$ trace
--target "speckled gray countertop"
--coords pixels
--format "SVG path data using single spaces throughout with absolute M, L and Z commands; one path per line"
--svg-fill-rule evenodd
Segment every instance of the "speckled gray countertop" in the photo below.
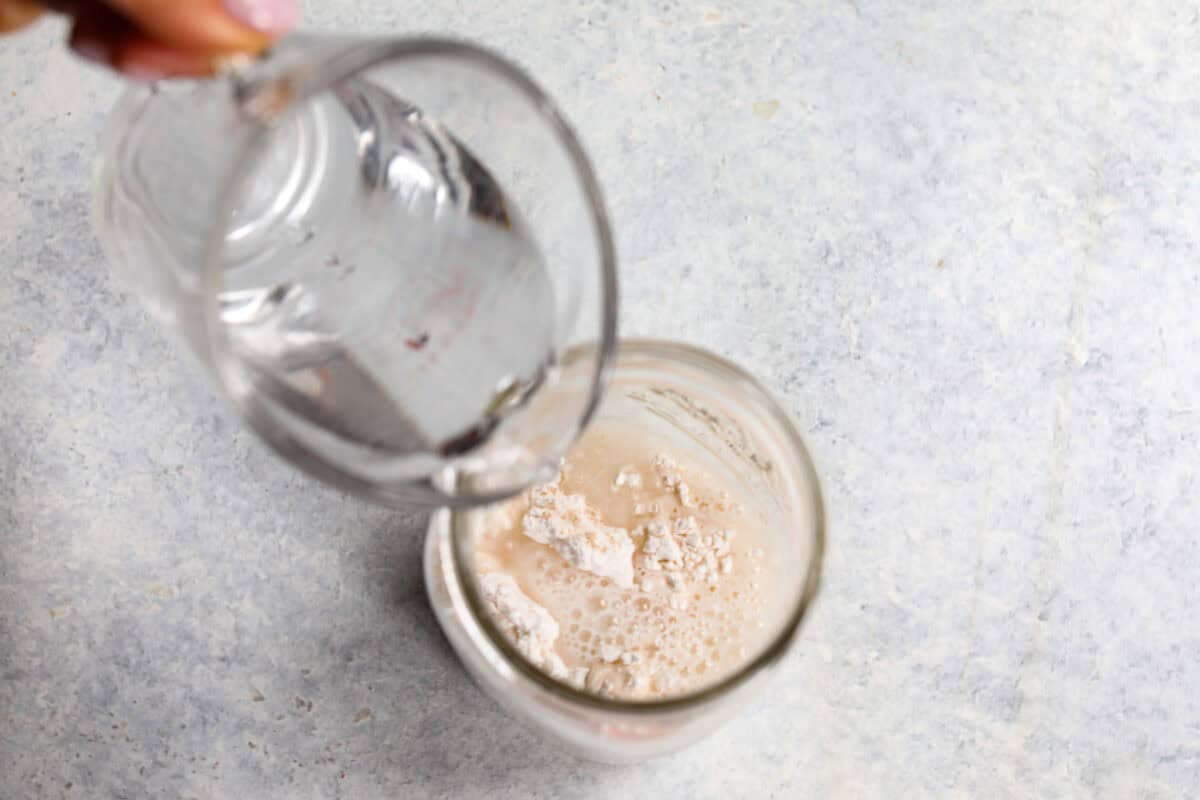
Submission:
M 451 32 L 490 43 L 531 69 L 574 119 L 606 184 L 624 266 L 624 332 L 686 339 L 728 356 L 765 378 L 803 423 L 822 469 L 833 522 L 824 588 L 802 642 L 765 699 L 709 740 L 663 761 L 616 769 L 572 760 L 516 729 L 465 677 L 427 609 L 417 562 L 423 518 L 376 509 L 315 485 L 274 460 L 217 402 L 198 373 L 108 274 L 88 220 L 90 158 L 118 83 L 52 47 L 62 32 L 52 25 L 0 43 L 0 798 L 414 798 L 1185 797 L 1200 787 L 1200 433 L 1200 22 L 1192 4 L 1159 0 L 1125 12 L 1108 3 L 957 2 L 712 3 L 521 0 L 506 4 L 333 0 L 308 7 L 312 29 Z

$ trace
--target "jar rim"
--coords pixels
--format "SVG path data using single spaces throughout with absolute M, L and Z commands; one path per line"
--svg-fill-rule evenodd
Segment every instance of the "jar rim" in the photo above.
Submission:
M 693 345 L 671 341 L 648 339 L 623 339 L 618 342 L 617 368 L 622 357 L 644 356 L 700 367 L 718 373 L 723 380 L 736 384 L 766 411 L 787 437 L 790 451 L 795 455 L 802 479 L 808 483 L 812 518 L 812 551 L 795 606 L 772 640 L 734 673 L 715 683 L 690 693 L 664 699 L 634 700 L 607 698 L 578 689 L 539 670 L 518 652 L 487 612 L 475 582 L 469 578 L 472 566 L 468 537 L 462 529 L 462 518 L 470 509 L 450 510 L 444 524 L 449 526 L 450 550 L 454 575 L 470 612 L 491 645 L 503 654 L 508 664 L 539 689 L 566 700 L 606 711 L 645 715 L 689 709 L 730 693 L 782 658 L 793 644 L 819 591 L 826 540 L 826 523 L 823 496 L 817 471 L 810 452 L 794 420 L 760 381 L 732 362 Z M 445 517 L 438 515 L 430 524 L 437 525 Z

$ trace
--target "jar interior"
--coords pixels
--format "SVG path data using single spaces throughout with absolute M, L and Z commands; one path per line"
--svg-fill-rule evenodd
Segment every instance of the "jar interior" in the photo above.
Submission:
M 819 487 L 806 449 L 790 419 L 756 382 L 739 369 L 704 352 L 681 345 L 652 342 L 622 342 L 608 391 L 590 424 L 597 427 L 608 425 L 635 432 L 656 447 L 701 467 L 723 485 L 742 504 L 745 524 L 760 526 L 765 542 L 761 581 L 767 589 L 757 628 L 747 639 L 744 660 L 734 673 L 694 694 L 704 696 L 725 691 L 780 655 L 790 641 L 816 588 L 823 536 L 823 516 Z M 523 661 L 483 609 L 475 581 L 473 537 L 491 522 L 488 511 L 454 513 L 451 521 L 456 555 L 470 605 L 497 646 L 522 664 L 539 682 L 552 680 Z M 686 701 L 691 695 L 670 696 L 666 702 Z M 655 705 L 657 701 L 638 701 L 639 705 Z

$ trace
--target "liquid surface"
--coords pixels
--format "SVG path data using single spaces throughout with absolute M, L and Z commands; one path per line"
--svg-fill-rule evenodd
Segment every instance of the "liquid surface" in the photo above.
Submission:
M 742 666 L 762 641 L 762 614 L 768 586 L 763 532 L 725 486 L 680 453 L 661 449 L 639 432 L 600 422 L 583 437 L 566 459 L 558 482 L 534 490 L 508 504 L 481 513 L 475 548 L 476 568 L 485 586 L 503 582 L 507 593 L 498 603 L 485 591 L 498 626 L 531 662 L 551 675 L 601 695 L 626 699 L 654 699 L 690 693 L 728 677 Z M 548 635 L 539 607 L 557 624 L 557 636 Z M 506 577 L 511 577 L 525 599 L 514 598 Z M 527 617 L 511 612 L 514 608 L 530 611 Z

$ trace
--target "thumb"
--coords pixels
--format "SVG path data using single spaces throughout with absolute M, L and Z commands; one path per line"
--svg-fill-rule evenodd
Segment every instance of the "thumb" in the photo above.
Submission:
M 276 37 L 291 30 L 299 20 L 299 11 L 295 0 L 107 0 L 107 5 L 130 20 L 144 33 L 166 45 L 194 51 L 219 52 L 253 52 L 263 49 Z

